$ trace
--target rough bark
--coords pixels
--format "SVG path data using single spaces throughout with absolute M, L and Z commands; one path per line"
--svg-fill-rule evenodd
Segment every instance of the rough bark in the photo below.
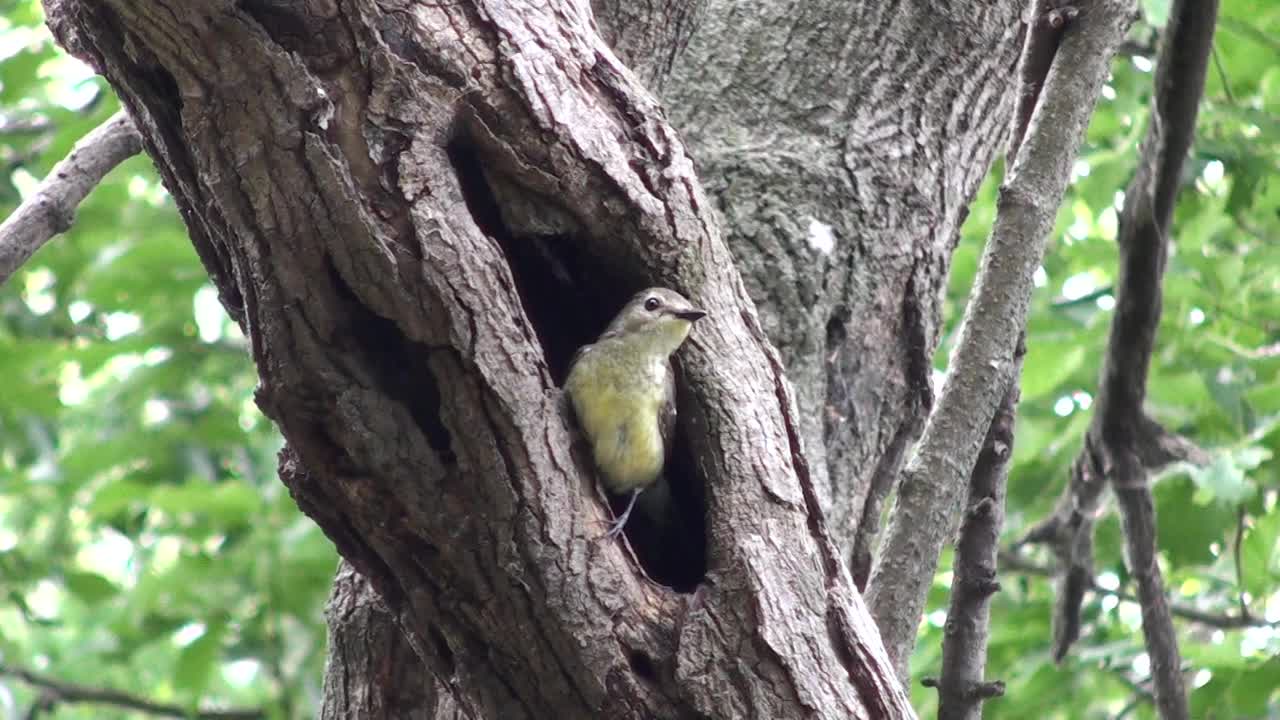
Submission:
M 906 450 L 918 435 L 932 400 L 930 379 L 941 319 L 941 292 L 968 205 L 1006 135 L 1014 98 L 1007 76 L 1014 71 L 1020 48 L 1020 1 L 971 4 L 924 2 L 796 2 L 705 0 L 697 17 L 699 25 L 661 85 L 669 114 L 692 147 L 699 172 L 722 219 L 726 237 L 771 341 L 779 348 L 797 397 L 805 447 L 831 530 L 845 551 L 855 549 L 854 574 L 865 581 L 883 500 L 893 486 Z
M 329 630 L 329 651 L 325 671 L 323 703 L 318 716 L 324 720 L 469 720 L 474 717 L 466 709 L 466 696 L 457 690 L 450 677 L 434 675 L 416 654 L 397 625 L 394 614 L 383 602 L 367 579 L 358 574 L 350 564 L 343 562 L 337 575 L 326 612 Z
M 309 3 L 45 0 L 50 23 L 61 42 L 103 72 L 130 110 L 227 308 L 247 332 L 261 379 L 258 400 L 289 441 L 279 472 L 297 500 L 377 591 L 431 674 L 452 679 L 472 717 L 903 717 L 912 715 L 847 571 L 828 538 L 782 364 L 766 340 L 683 147 L 656 104 L 597 37 L 583 4 L 313 2 Z M 595 542 L 603 515 L 571 437 L 554 380 L 575 345 L 598 329 L 590 311 L 609 312 L 627 292 L 648 284 L 671 285 L 711 312 L 683 354 L 690 482 L 706 488 L 707 579 L 690 599 L 644 581 L 617 544 Z

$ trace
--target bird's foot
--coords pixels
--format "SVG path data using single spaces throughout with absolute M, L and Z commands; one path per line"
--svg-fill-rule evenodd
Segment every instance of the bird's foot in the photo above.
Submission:
M 627 518 L 625 516 L 615 519 L 608 523 L 608 531 L 604 534 L 603 539 L 612 539 L 622 534 L 626 523 Z

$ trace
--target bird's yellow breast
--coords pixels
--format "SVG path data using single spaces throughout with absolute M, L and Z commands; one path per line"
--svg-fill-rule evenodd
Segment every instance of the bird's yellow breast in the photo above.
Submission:
M 602 476 L 601 480 L 611 492 L 621 493 L 650 485 L 662 471 L 665 455 L 659 424 L 659 414 L 666 395 L 662 377 L 656 377 L 656 363 L 635 358 L 620 359 L 589 351 L 572 369 L 566 387 L 580 426 L 590 442 L 594 460 Z

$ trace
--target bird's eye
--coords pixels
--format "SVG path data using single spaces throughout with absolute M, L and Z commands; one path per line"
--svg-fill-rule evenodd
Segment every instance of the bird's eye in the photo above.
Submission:
M 645 310 L 652 312 L 656 310 L 661 304 L 660 300 L 656 297 L 650 297 L 645 300 L 644 306 Z

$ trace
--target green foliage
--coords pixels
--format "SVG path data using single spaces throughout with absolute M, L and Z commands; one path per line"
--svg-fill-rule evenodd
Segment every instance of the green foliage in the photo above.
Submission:
M 1238 616 L 1242 592 L 1252 617 L 1280 625 L 1280 472 L 1274 459 L 1280 451 L 1280 45 L 1280 4 L 1225 0 L 1216 39 L 1217 69 L 1212 67 L 1175 217 L 1161 324 L 1149 384 L 1148 410 L 1161 422 L 1214 453 L 1209 467 L 1170 467 L 1154 486 L 1162 566 L 1173 603 L 1221 616 Z M 1093 120 L 1033 298 L 1010 484 L 1005 544 L 1011 543 L 1051 510 L 1083 441 L 1111 317 L 1117 268 L 1116 214 L 1147 123 L 1155 52 L 1117 59 L 1107 93 Z M 1005 697 L 986 704 L 986 718 L 1112 718 L 1136 699 L 1133 682 L 1148 678 L 1138 605 L 1103 593 L 1086 596 L 1082 639 L 1060 668 L 1050 659 L 1052 591 L 1049 579 L 1004 571 L 993 602 L 988 677 L 1008 683 Z M 1192 693 L 1192 716 L 1199 719 L 1280 717 L 1280 630 L 1273 626 L 1223 630 L 1175 617 Z M 998 167 L 975 203 L 957 253 L 947 300 L 952 331 L 969 291 L 993 216 Z M 1096 540 L 1099 583 L 1133 592 L 1124 564 L 1119 524 L 1113 513 L 1100 521 Z M 913 666 L 920 676 L 938 674 L 947 593 L 932 597 Z M 1169 12 L 1169 0 L 1143 0 L 1144 22 L 1133 33 L 1137 45 L 1151 44 Z M 923 718 L 936 713 L 936 693 L 916 685 L 912 693 Z M 1150 703 L 1139 701 L 1127 717 L 1155 718 Z M 945 558 L 936 587 L 949 588 L 949 563 Z
M 80 208 L 72 231 L 46 245 L 0 292 L 0 602 L 0 661 L 66 681 L 123 690 L 151 700 L 189 707 L 262 707 L 270 717 L 312 717 L 318 697 L 324 650 L 323 603 L 336 566 L 335 550 L 314 524 L 302 516 L 275 475 L 278 435 L 251 400 L 256 378 L 245 340 L 220 307 L 177 214 L 146 157 L 136 157 L 113 171 Z M 45 127 L 31 133 L 0 129 L 0 213 L 8 214 L 80 137 L 112 114 L 119 105 L 92 72 L 57 51 L 44 27 L 39 1 L 0 2 L 0 120 Z M 0 675 L 0 718 L 21 717 L 36 697 L 28 686 Z M 102 706 L 60 705 L 57 718 L 122 718 L 136 715 Z

